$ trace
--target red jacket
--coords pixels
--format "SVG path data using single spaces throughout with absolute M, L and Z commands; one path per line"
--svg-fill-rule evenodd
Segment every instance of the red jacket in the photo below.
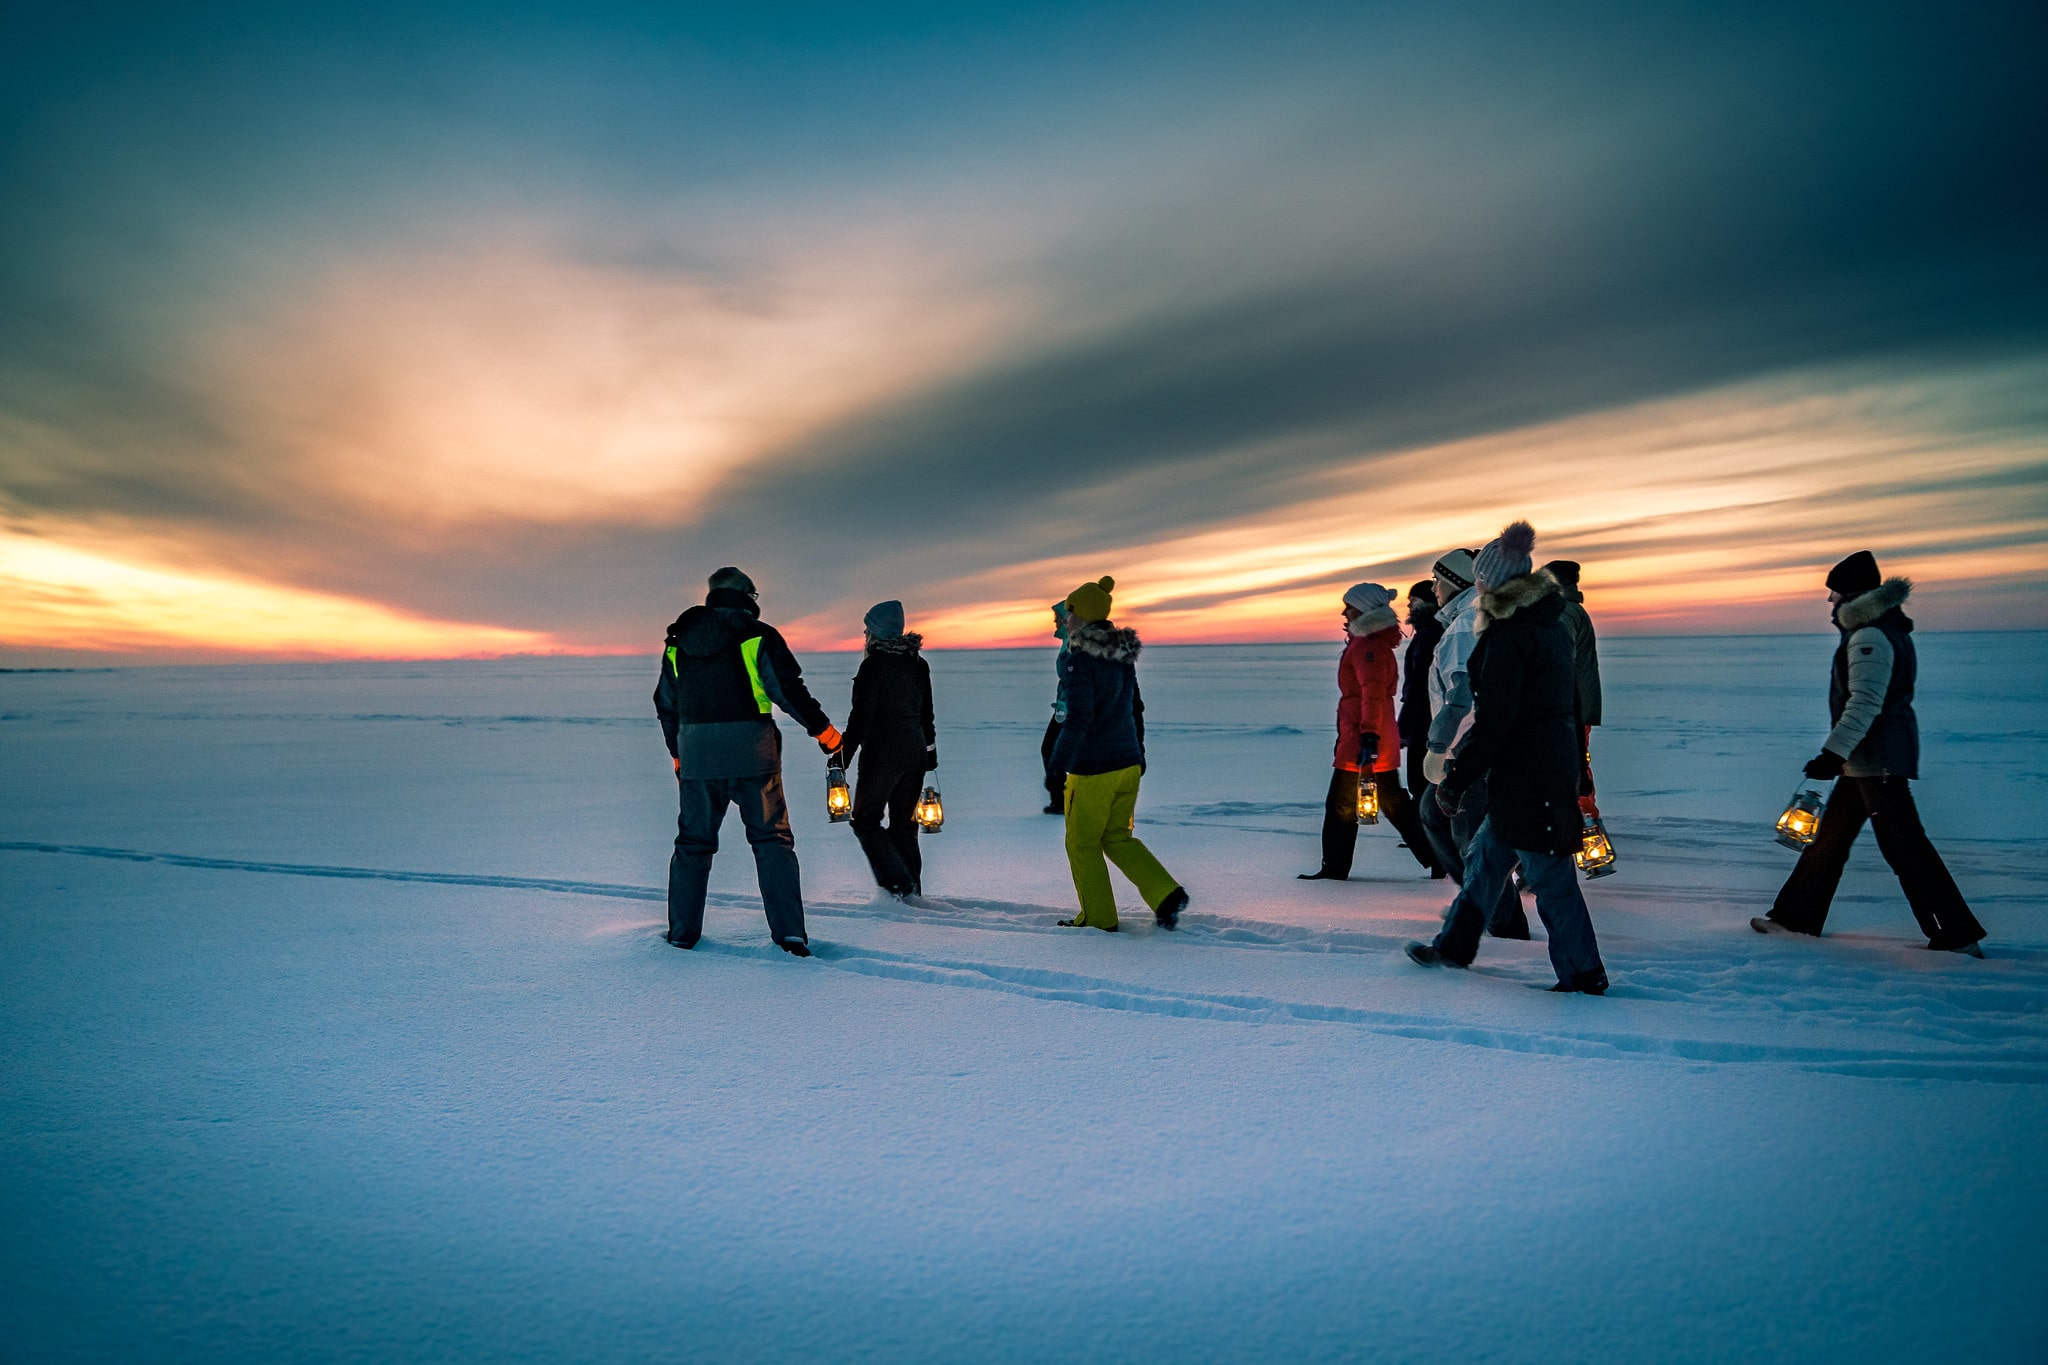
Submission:
M 1379 746 L 1374 772 L 1393 772 L 1399 769 L 1399 744 L 1396 726 L 1395 698 L 1401 635 L 1398 623 L 1363 637 L 1349 637 L 1339 664 L 1340 698 L 1337 713 L 1338 736 L 1334 754 L 1334 768 L 1357 772 L 1362 738 L 1377 735 Z

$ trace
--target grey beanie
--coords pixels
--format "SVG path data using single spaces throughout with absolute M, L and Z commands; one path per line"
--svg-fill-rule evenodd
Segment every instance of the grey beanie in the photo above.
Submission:
M 709 587 L 714 590 L 731 590 L 749 594 L 756 594 L 755 585 L 749 576 L 736 567 L 727 566 L 717 570 L 709 577 Z
M 1475 558 L 1474 565 L 1478 581 L 1487 588 L 1497 588 L 1511 579 L 1531 573 L 1533 569 L 1532 553 L 1537 535 L 1527 521 L 1518 521 L 1503 529 L 1500 537 L 1488 543 Z
M 1387 606 L 1394 599 L 1394 593 L 1382 586 L 1371 582 L 1361 582 L 1347 590 L 1343 598 L 1344 603 L 1363 613 Z
M 904 608 L 900 601 L 890 600 L 875 604 L 864 616 L 864 627 L 870 636 L 877 639 L 889 639 L 899 637 L 903 634 L 905 622 Z

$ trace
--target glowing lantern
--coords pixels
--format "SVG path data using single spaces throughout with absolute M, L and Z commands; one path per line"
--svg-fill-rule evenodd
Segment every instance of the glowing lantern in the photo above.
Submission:
M 1790 802 L 1776 824 L 1776 838 L 1778 843 L 1792 849 L 1803 850 L 1814 841 L 1824 808 L 1824 799 L 1819 791 L 1802 786 L 1796 789 Z
M 828 762 L 827 773 L 827 809 L 830 822 L 835 823 L 850 821 L 853 802 L 843 765 L 835 758 Z
M 926 786 L 917 802 L 914 813 L 916 822 L 921 833 L 936 834 L 943 831 L 944 813 L 940 794 L 936 786 Z
M 1576 866 L 1589 880 L 1611 874 L 1616 870 L 1614 851 L 1601 819 L 1597 815 L 1587 814 L 1583 816 L 1582 846 L 1574 856 Z
M 1370 825 L 1378 823 L 1380 811 L 1379 795 L 1373 774 L 1362 770 L 1359 776 L 1356 811 L 1357 824 Z

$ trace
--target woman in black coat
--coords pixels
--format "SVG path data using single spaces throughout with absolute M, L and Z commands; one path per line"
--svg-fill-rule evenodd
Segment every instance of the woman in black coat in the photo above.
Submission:
M 879 886 L 899 897 L 921 892 L 921 859 L 914 813 L 926 773 L 936 768 L 935 726 L 929 667 L 920 655 L 921 635 L 904 631 L 904 614 L 900 601 L 878 603 L 865 615 L 866 652 L 854 681 L 851 713 L 844 730 L 844 758 L 850 764 L 859 750 L 860 760 L 851 823 Z
M 1581 844 L 1581 818 L 1577 800 L 1581 762 L 1575 711 L 1573 641 L 1562 620 L 1565 603 L 1555 579 L 1530 567 L 1535 534 L 1525 521 L 1514 523 L 1478 555 L 1480 637 L 1468 664 L 1473 694 L 1472 723 L 1454 745 L 1435 799 L 1450 812 L 1482 776 L 1489 784 L 1488 811 L 1467 852 L 1465 881 L 1435 942 L 1409 944 L 1409 956 L 1422 965 L 1470 966 L 1487 919 L 1518 859 L 1549 935 L 1548 948 L 1560 991 L 1603 995 L 1608 983 L 1572 856 Z

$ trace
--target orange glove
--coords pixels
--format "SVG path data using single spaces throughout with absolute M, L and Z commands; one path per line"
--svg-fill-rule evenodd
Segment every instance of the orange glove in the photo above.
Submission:
M 672 756 L 672 765 L 674 773 L 679 777 L 680 773 L 680 760 L 679 756 Z

